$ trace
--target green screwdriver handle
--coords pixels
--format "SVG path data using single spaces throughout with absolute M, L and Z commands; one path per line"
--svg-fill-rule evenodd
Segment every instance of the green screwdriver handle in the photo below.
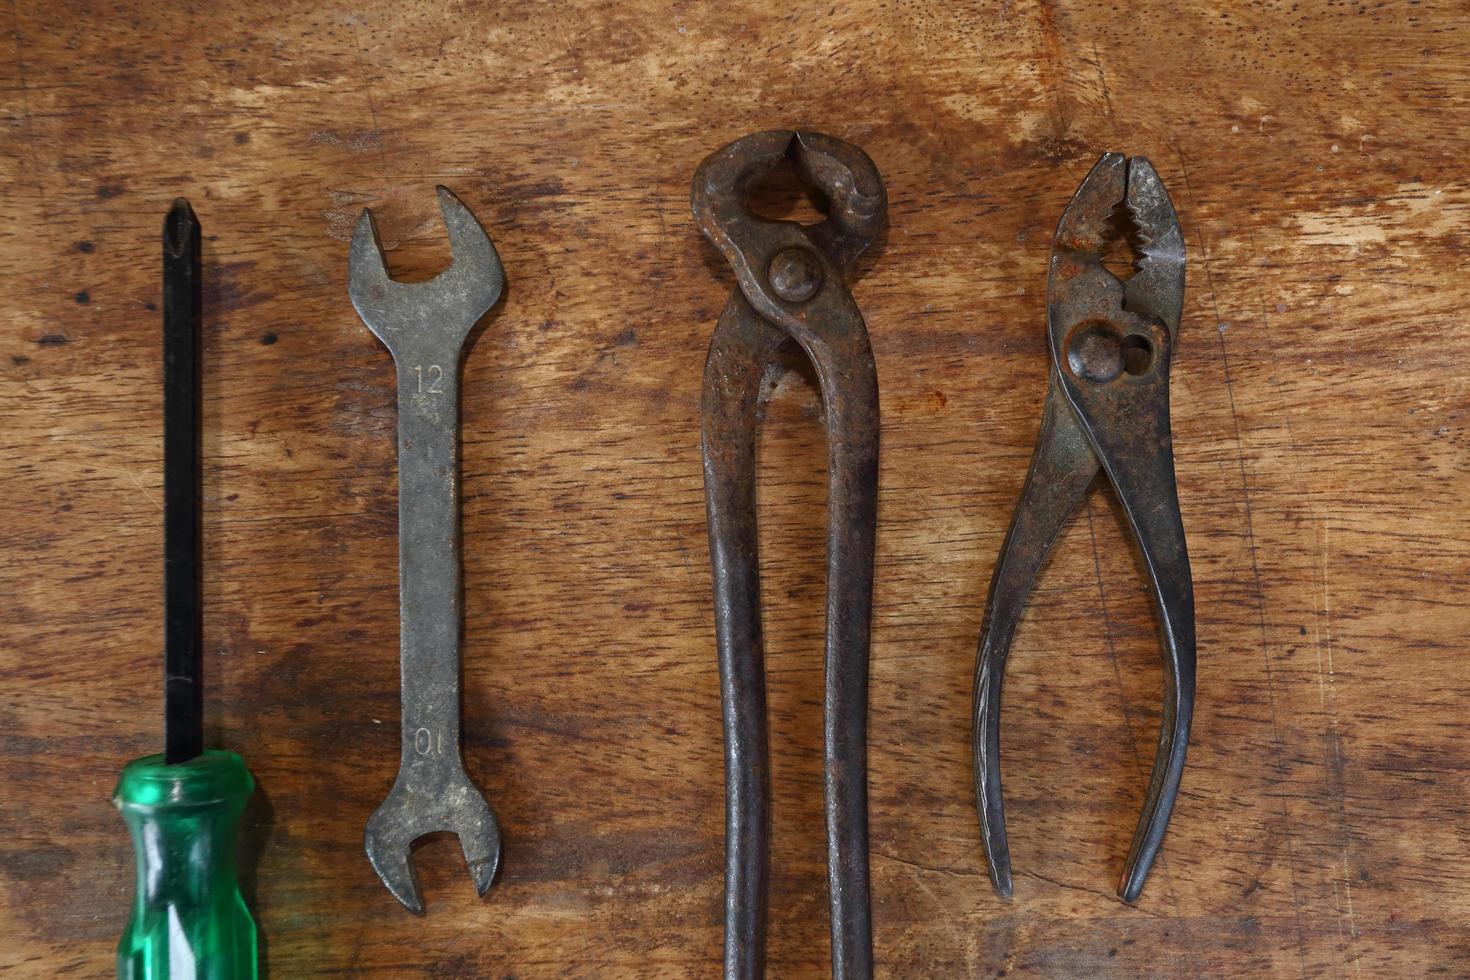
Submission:
M 162 754 L 136 759 L 123 768 L 113 799 L 129 828 L 133 842 L 137 877 L 131 916 L 118 946 L 117 973 L 120 980 L 254 980 L 257 976 L 256 926 L 240 894 L 235 867 L 235 839 L 242 812 L 254 788 L 254 781 L 238 754 L 210 749 L 186 762 L 166 766 Z

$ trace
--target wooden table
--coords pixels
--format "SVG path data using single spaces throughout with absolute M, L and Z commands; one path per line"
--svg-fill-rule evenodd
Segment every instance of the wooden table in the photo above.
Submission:
M 0 968 L 15 976 L 106 976 L 132 888 L 128 839 L 108 796 L 122 763 L 159 747 L 161 539 L 159 231 L 170 198 L 188 195 L 206 228 L 208 741 L 243 753 L 260 783 L 243 828 L 242 865 L 270 976 L 686 977 L 716 975 L 721 941 L 722 755 L 698 438 L 701 362 L 733 278 L 689 218 L 689 177 L 705 154 L 750 130 L 807 125 L 859 143 L 886 176 L 892 226 L 853 284 L 875 346 L 882 386 L 882 491 L 871 678 L 871 826 L 876 949 L 882 976 L 1409 976 L 1470 970 L 1470 855 L 1466 731 L 1470 473 L 1466 117 L 1470 104 L 1470 17 L 1448 4 L 892 3 L 611 4 L 213 3 L 124 3 L 24 2 L 5 10 L 3 166 L 5 611 L 0 617 Z M 1156 737 L 1160 688 L 1156 624 L 1111 492 L 1099 488 L 1065 532 L 1038 586 L 1012 656 L 1003 742 L 1016 898 L 997 900 L 983 872 L 969 766 L 970 688 L 983 596 L 1034 442 L 1046 380 L 1043 295 L 1051 232 L 1061 209 L 1099 152 L 1146 153 L 1165 178 L 1186 228 L 1190 286 L 1173 374 L 1175 451 L 1198 600 L 1199 700 L 1184 788 L 1157 868 L 1136 908 L 1114 897 Z M 498 811 L 507 839 L 499 883 L 477 900 L 453 838 L 435 838 L 416 852 L 430 911 L 416 920 L 389 898 L 362 854 L 362 827 L 394 776 L 398 729 L 393 366 L 346 301 L 346 237 L 361 206 L 375 208 L 396 275 L 427 277 L 449 259 L 432 186 L 459 192 L 495 237 L 510 283 L 468 355 L 463 406 L 467 765 Z M 771 975 L 820 976 L 828 958 L 819 768 L 825 437 L 815 390 L 793 372 L 778 385 L 761 438 L 762 533 L 776 786 Z

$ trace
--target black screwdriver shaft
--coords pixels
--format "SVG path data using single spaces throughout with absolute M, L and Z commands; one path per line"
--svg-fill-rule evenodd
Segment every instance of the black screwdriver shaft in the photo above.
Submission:
M 184 763 L 203 752 L 202 697 L 202 567 L 200 391 L 201 236 L 199 222 L 187 201 L 179 197 L 170 208 L 163 229 L 164 426 L 165 675 L 165 764 Z

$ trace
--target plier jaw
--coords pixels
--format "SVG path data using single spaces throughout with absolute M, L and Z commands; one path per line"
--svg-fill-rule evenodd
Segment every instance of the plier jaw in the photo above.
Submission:
M 1048 333 L 1054 364 L 1105 383 L 1125 372 L 1139 376 L 1149 367 L 1150 353 L 1158 348 L 1154 332 L 1164 331 L 1171 345 L 1177 334 L 1184 294 L 1185 262 L 1182 235 L 1176 213 L 1156 171 L 1146 159 L 1107 152 L 1090 171 L 1062 215 L 1054 238 L 1047 288 Z M 1137 254 L 1131 276 L 1122 281 L 1103 265 L 1102 257 L 1114 237 L 1126 235 Z M 1083 341 L 1073 333 L 1081 326 L 1111 327 L 1119 350 L 1097 343 L 1099 330 L 1093 330 L 1093 343 Z
M 1146 160 L 1108 152 L 1095 165 L 1064 212 L 1054 239 L 1047 290 L 1047 331 L 1052 370 L 1038 441 L 1022 493 L 993 576 L 976 668 L 973 739 L 976 792 L 988 865 L 994 888 L 1005 897 L 1013 892 L 999 771 L 999 716 L 1004 666 L 1025 602 L 1048 551 L 1101 468 L 1113 485 L 1139 547 L 1160 615 L 1165 679 L 1161 734 L 1142 814 L 1125 866 L 1119 894 L 1128 902 L 1137 899 L 1161 843 L 1179 787 L 1192 715 L 1195 679 L 1195 645 L 1192 583 L 1175 481 L 1169 414 L 1168 376 L 1184 298 L 1184 248 L 1177 217 L 1157 173 Z M 1132 275 L 1121 281 L 1101 260 L 1121 220 L 1138 254 Z

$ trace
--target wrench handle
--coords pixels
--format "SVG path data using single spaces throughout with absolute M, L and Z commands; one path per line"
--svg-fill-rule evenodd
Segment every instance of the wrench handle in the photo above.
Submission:
M 409 778 L 418 767 L 438 768 L 448 761 L 460 766 L 460 649 L 462 600 L 458 492 L 458 350 L 449 355 L 421 355 L 410 350 L 397 358 L 398 390 L 399 534 L 402 730 L 401 774 Z

